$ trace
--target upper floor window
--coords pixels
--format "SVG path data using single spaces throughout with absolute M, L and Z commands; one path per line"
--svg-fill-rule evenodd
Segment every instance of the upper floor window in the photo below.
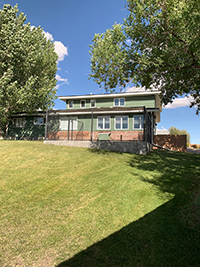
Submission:
M 136 115 L 134 116 L 133 117 L 133 129 L 143 129 L 143 115 Z
M 68 106 L 69 108 L 73 108 L 73 101 L 68 101 Z
M 116 117 L 115 118 L 115 129 L 118 130 L 125 129 L 123 130 L 128 129 L 128 116 L 121 116 L 123 117 L 118 116 Z
M 96 107 L 96 100 L 92 99 L 90 102 L 90 106 L 91 108 Z
M 114 101 L 114 106 L 125 106 L 125 98 L 115 98 Z
M 100 130 L 109 130 L 110 128 L 110 117 L 98 117 L 97 122 L 97 129 Z
M 14 127 L 18 127 L 21 128 L 25 126 L 25 118 L 14 118 L 13 124 L 14 122 Z
M 81 108 L 85 108 L 86 106 L 86 101 L 85 100 L 81 100 L 80 102 L 80 106 Z
M 43 125 L 44 123 L 44 117 L 35 117 L 34 120 L 34 125 Z

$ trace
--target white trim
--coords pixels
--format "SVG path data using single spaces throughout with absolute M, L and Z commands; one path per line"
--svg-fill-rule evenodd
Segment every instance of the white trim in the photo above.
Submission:
M 160 94 L 160 91 L 156 90 L 153 91 L 149 90 L 145 90 L 147 91 L 139 92 L 131 92 L 119 93 L 109 94 L 105 94 L 83 95 L 65 96 L 60 96 L 58 97 L 59 99 L 64 101 L 72 99 L 86 99 L 103 98 L 121 98 L 131 96 L 151 95 L 155 95 Z
M 107 130 L 110 130 L 111 128 L 111 120 L 110 116 L 101 116 L 97 117 L 97 130 L 105 130 L 103 131 Z M 99 118 L 103 118 L 103 128 L 101 129 L 98 128 L 98 120 Z M 109 118 L 109 129 L 105 129 L 105 118 Z
M 68 129 L 68 124 L 69 118 L 65 116 L 66 117 L 60 117 L 59 122 L 60 120 L 60 124 L 59 129 L 61 131 L 67 131 Z M 73 117 L 75 118 L 70 118 L 70 130 L 72 130 L 72 120 L 73 122 L 73 130 L 75 130 L 75 132 L 78 128 L 78 117 Z
M 86 108 L 86 100 L 85 99 L 81 99 L 80 102 L 80 106 L 81 110 L 83 108 Z M 85 106 L 83 107 L 81 105 L 81 101 L 84 101 L 85 102 Z
M 141 130 L 144 129 L 144 116 L 143 115 L 135 115 L 135 116 L 133 116 L 133 130 Z M 134 118 L 135 116 L 139 116 L 140 117 L 140 125 L 139 125 L 139 128 L 136 128 L 134 127 Z M 141 117 L 143 117 L 143 125 L 142 125 Z M 143 126 L 143 127 L 142 127 Z
M 116 107 L 124 107 L 125 105 L 125 98 L 123 97 L 121 98 L 114 98 L 113 102 L 113 106 Z M 124 105 L 120 105 L 120 99 L 124 99 Z M 119 105 L 115 105 L 115 100 L 118 99 L 119 101 Z
M 114 129 L 117 130 L 129 130 L 129 116 L 115 116 L 114 125 Z M 127 117 L 128 119 L 128 128 L 124 129 L 122 126 L 123 126 L 123 120 L 122 119 L 123 117 Z M 120 125 L 121 123 L 120 127 L 121 126 L 119 129 L 116 129 L 116 118 L 120 118 Z
M 94 114 L 117 114 L 132 113 L 142 113 L 145 111 L 142 109 L 138 109 L 140 110 L 134 110 L 118 111 L 93 111 L 93 115 Z M 63 113 L 59 112 L 54 115 L 58 115 L 56 114 L 61 115 L 76 115 L 76 114 L 80 115 L 84 115 L 91 114 L 92 112 L 92 111 L 82 112 L 84 111 L 80 112 L 82 111 L 78 112 L 65 112 Z M 51 115 L 53 115 L 52 113 Z

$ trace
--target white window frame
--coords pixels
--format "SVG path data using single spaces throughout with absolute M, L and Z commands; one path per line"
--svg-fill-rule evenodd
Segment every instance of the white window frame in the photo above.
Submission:
M 14 118 L 14 123 L 13 123 L 15 128 L 21 128 L 25 127 L 26 119 L 23 117 L 17 117 L 19 118 Z
M 60 119 L 60 124 L 59 129 L 62 131 L 68 131 L 68 117 L 66 116 L 62 116 Z M 70 118 L 70 132 L 72 129 L 72 119 L 73 121 L 73 131 L 76 131 L 78 128 L 78 117 L 72 117 L 74 118 Z
M 129 116 L 115 116 L 115 130 L 128 130 L 129 128 Z M 128 126 L 127 124 L 128 127 L 127 128 L 123 128 L 123 118 L 126 117 L 128 118 Z M 120 128 L 116 128 L 116 118 L 120 118 Z
M 125 106 L 125 102 L 125 98 L 118 98 L 114 98 L 114 106 L 116 106 L 114 107 Z M 119 100 L 119 105 L 115 105 L 115 100 L 119 99 L 117 100 Z M 124 105 L 121 105 L 120 102 L 121 99 L 123 99 L 124 101 Z
M 68 103 L 68 108 L 70 109 L 74 107 L 74 103 L 73 100 L 69 100 Z M 72 103 L 72 107 L 70 107 L 70 103 Z
M 97 117 L 97 130 L 110 130 L 111 124 L 110 116 L 99 116 L 101 117 Z M 103 118 L 103 128 L 102 129 L 98 127 L 99 118 Z M 105 118 L 109 118 L 109 128 L 105 128 Z
M 133 129 L 136 130 L 142 130 L 144 126 L 144 116 L 142 115 L 134 115 L 133 118 Z M 137 117 L 135 116 L 140 117 L 140 123 L 139 128 L 135 128 L 134 125 L 134 118 Z M 142 126 L 142 121 L 143 121 L 143 125 Z M 142 119 L 143 117 L 143 120 Z
M 44 117 L 34 117 L 34 125 L 44 125 L 45 123 Z M 42 123 L 39 122 L 40 119 L 42 119 Z M 38 119 L 38 123 L 37 121 Z
M 82 99 L 81 101 L 80 99 L 80 108 L 85 108 L 86 108 L 86 100 Z M 81 102 L 84 102 L 84 104 L 85 102 L 84 107 L 81 106 Z
M 95 108 L 96 106 L 96 99 L 91 99 L 90 102 L 90 106 L 91 108 Z M 93 107 L 91 104 L 91 103 L 93 100 L 95 104 L 94 105 Z

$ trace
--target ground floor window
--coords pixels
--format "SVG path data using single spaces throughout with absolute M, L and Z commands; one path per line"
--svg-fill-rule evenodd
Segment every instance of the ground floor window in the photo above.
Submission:
M 121 129 L 125 130 L 126 129 L 127 131 L 128 127 L 128 116 L 119 116 L 115 117 L 115 130 L 121 130 Z
M 65 116 L 66 117 L 61 117 L 60 120 L 60 130 L 64 130 L 67 131 L 68 129 L 68 123 L 70 120 L 70 130 L 77 130 L 78 120 L 78 118 L 77 117 L 69 118 Z
M 133 117 L 133 129 L 143 129 L 143 115 L 136 115 L 134 116 Z
M 25 126 L 25 118 L 14 118 L 14 119 L 13 123 L 14 127 L 18 127 L 21 128 Z
M 110 117 L 98 117 L 97 120 L 97 129 L 100 130 L 109 130 L 110 128 Z
M 34 120 L 34 125 L 43 125 L 45 123 L 44 118 L 45 117 L 35 117 Z

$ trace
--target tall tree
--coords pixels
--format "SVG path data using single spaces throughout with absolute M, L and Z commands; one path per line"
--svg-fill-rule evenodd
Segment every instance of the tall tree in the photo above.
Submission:
M 3 128 L 7 122 L 10 115 L 17 112 L 32 112 L 38 109 L 45 109 L 53 105 L 56 92 L 56 80 L 55 76 L 57 71 L 57 61 L 58 57 L 54 49 L 54 45 L 51 41 L 46 39 L 42 28 L 31 27 L 29 23 L 25 24 L 26 16 L 21 12 L 20 14 L 16 4 L 14 7 L 6 4 L 0 12 L 0 128 Z
M 184 95 L 192 95 L 194 99 L 192 105 L 197 107 L 197 114 L 200 109 L 200 9 L 199 0 L 127 0 L 127 7 L 130 13 L 122 25 L 116 24 L 109 30 L 102 34 L 96 34 L 90 47 L 90 53 L 91 71 L 90 78 L 93 78 L 99 85 L 103 85 L 105 89 L 113 91 L 118 86 L 125 86 L 130 82 L 138 86 L 142 86 L 146 88 L 156 88 L 160 90 L 163 103 L 166 104 L 173 101 L 176 97 Z

